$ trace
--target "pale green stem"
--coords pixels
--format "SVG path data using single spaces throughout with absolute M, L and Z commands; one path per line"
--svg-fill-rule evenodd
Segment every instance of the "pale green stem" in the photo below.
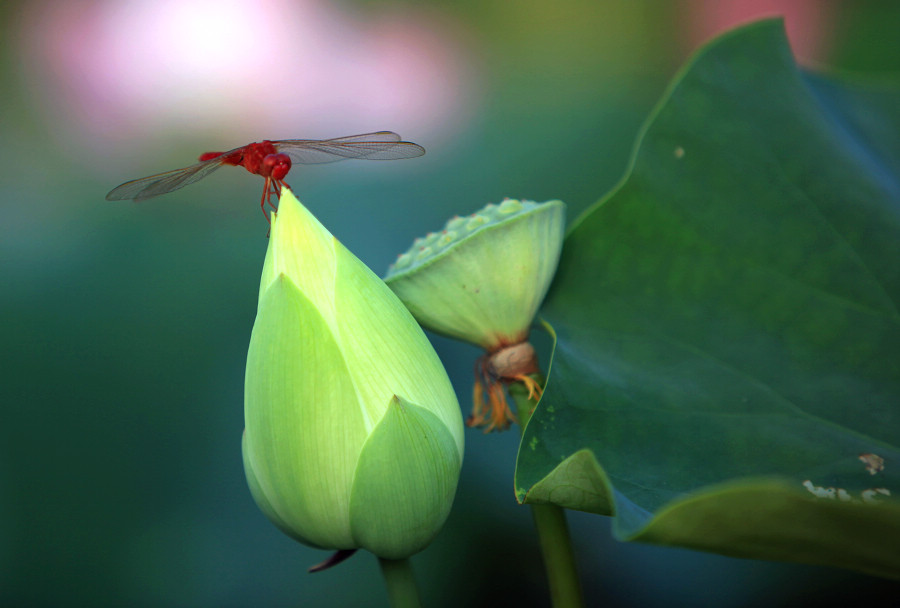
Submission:
M 394 560 L 378 558 L 386 584 L 389 598 L 389 604 L 391 608 L 421 608 L 421 602 L 409 559 Z
M 533 517 L 538 533 L 550 590 L 553 608 L 582 608 L 584 604 L 574 553 L 564 510 L 556 505 L 530 505 Z M 509 391 L 516 404 L 520 430 L 523 431 L 537 404 L 537 398 L 528 399 L 528 389 L 521 383 L 516 383 L 509 386 Z M 546 382 L 542 375 L 536 374 L 531 376 L 541 387 Z

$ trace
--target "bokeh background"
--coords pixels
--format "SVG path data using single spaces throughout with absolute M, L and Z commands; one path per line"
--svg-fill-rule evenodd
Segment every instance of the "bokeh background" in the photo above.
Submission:
M 258 209 L 261 179 L 230 167 L 184 190 L 141 204 L 104 201 L 105 192 L 122 181 L 190 164 L 199 153 L 270 138 L 325 138 L 390 128 L 429 149 L 424 158 L 387 163 L 354 162 L 294 169 L 289 180 L 297 194 L 336 236 L 379 274 L 416 237 L 504 196 L 567 201 L 571 219 L 613 187 L 625 170 L 636 133 L 677 69 L 697 46 L 721 30 L 759 16 L 783 14 L 794 51 L 805 65 L 882 74 L 900 69 L 900 4 L 888 2 L 740 1 L 447 0 L 430 2 L 325 0 L 35 0 L 0 4 L 0 415 L 0 607 L 132 606 L 169 607 L 384 606 L 387 602 L 375 558 L 362 554 L 328 572 L 309 576 L 304 570 L 327 555 L 297 544 L 276 530 L 257 510 L 245 485 L 240 454 L 244 365 L 268 228 Z M 589 606 L 712 606 L 883 605 L 900 590 L 899 584 L 825 568 L 740 560 L 682 550 L 615 542 L 605 518 L 573 512 L 570 517 Z M 511 483 L 518 437 L 515 431 L 487 436 L 469 429 L 462 480 L 452 515 L 435 544 L 414 559 L 428 606 L 549 606 L 529 510 L 515 505 Z M 468 410 L 474 349 L 434 336 L 464 408 Z

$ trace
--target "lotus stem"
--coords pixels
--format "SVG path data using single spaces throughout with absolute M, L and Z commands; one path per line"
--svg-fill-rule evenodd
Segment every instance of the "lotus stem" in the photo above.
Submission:
M 584 604 L 573 548 L 564 510 L 557 505 L 529 505 L 537 529 L 551 596 L 552 606 L 556 608 L 582 608 Z M 521 431 L 523 432 L 539 400 L 539 392 L 532 390 L 530 383 L 518 382 L 510 385 L 509 392 L 515 402 Z M 529 377 L 542 388 L 546 382 L 542 374 L 533 374 Z
M 387 587 L 389 599 L 390 608 L 421 608 L 421 601 L 409 559 L 394 560 L 378 558 Z

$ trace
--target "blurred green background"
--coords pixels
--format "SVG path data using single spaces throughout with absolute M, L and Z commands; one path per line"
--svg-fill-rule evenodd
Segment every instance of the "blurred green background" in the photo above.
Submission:
M 245 485 L 240 454 L 244 361 L 255 309 L 267 227 L 257 207 L 262 180 L 239 169 L 226 169 L 192 187 L 142 204 L 106 202 L 103 195 L 121 181 L 190 164 L 199 153 L 268 138 L 325 138 L 390 128 L 429 149 L 424 158 L 392 163 L 348 162 L 293 170 L 289 180 L 296 193 L 338 238 L 379 274 L 416 237 L 504 196 L 567 201 L 571 220 L 620 179 L 640 125 L 690 52 L 715 33 L 752 18 L 783 13 L 793 46 L 802 63 L 880 74 L 900 68 L 900 4 L 854 2 L 587 1 L 338 2 L 323 0 L 249 2 L 85 1 L 6 2 L 0 9 L 2 98 L 0 108 L 0 262 L 2 330 L 0 500 L 0 606 L 384 606 L 386 598 L 375 558 L 361 554 L 331 571 L 309 576 L 304 570 L 327 556 L 282 536 L 258 511 Z M 823 568 L 739 560 L 680 550 L 616 543 L 604 518 L 573 512 L 570 517 L 589 606 L 886 605 L 875 599 L 900 590 L 899 584 Z M 428 606 L 548 606 L 542 569 L 528 510 L 515 504 L 512 485 L 517 432 L 489 435 L 469 429 L 461 485 L 447 527 L 432 546 L 414 559 Z M 468 411 L 475 349 L 436 337 L 432 338 Z

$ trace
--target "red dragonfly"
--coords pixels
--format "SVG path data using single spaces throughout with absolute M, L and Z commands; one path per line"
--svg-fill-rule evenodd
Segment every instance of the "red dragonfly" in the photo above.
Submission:
M 398 134 L 388 131 L 377 132 L 323 140 L 298 139 L 253 143 L 225 152 L 208 152 L 201 155 L 198 163 L 182 168 L 126 182 L 115 188 L 106 195 L 107 200 L 133 200 L 138 202 L 182 188 L 199 180 L 225 165 L 242 166 L 251 173 L 262 176 L 265 180 L 261 201 L 262 210 L 268 221 L 265 206 L 267 201 L 274 210 L 273 199 L 280 197 L 281 188 L 287 185 L 284 181 L 294 162 L 302 164 L 318 164 L 350 159 L 389 160 L 418 157 L 425 153 L 425 149 L 415 143 L 403 141 Z

